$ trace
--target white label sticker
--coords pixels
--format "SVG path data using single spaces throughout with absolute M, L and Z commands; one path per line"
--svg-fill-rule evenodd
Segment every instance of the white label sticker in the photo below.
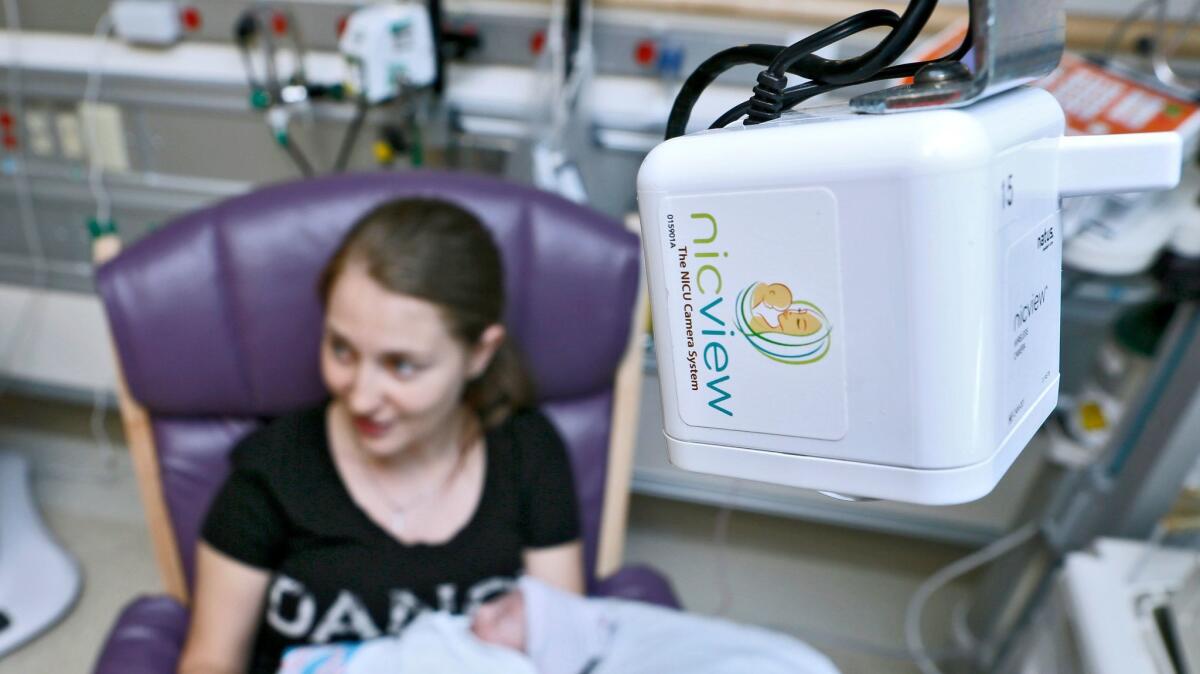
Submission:
M 1020 420 L 1058 373 L 1061 306 L 1061 244 L 1057 214 L 1046 218 L 1009 247 L 1007 258 L 1007 314 L 1002 324 L 1005 330 L 1004 349 L 1007 376 L 1004 428 L 1009 428 Z
M 837 204 L 832 191 L 808 189 L 679 197 L 664 200 L 661 216 L 667 293 L 680 415 L 684 423 L 693 426 L 835 440 L 844 436 L 848 425 L 845 365 L 846 335 L 842 309 Z

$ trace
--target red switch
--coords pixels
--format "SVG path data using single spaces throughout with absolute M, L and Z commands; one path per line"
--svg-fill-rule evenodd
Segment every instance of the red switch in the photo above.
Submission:
M 336 33 L 339 38 L 343 35 L 346 29 L 348 23 L 349 15 L 342 15 L 338 20 L 336 26 Z
M 3 143 L 5 148 L 9 150 L 15 150 L 18 144 L 17 138 L 13 134 L 9 133 L 5 133 L 3 139 Z
M 634 52 L 634 59 L 640 66 L 651 66 L 657 57 L 657 44 L 652 40 L 646 39 L 637 43 Z
M 277 35 L 285 35 L 288 31 L 288 20 L 286 15 L 281 12 L 274 12 L 271 18 L 272 31 Z
M 532 54 L 536 56 L 541 54 L 545 47 L 546 39 L 546 34 L 545 30 L 538 30 L 530 37 L 529 47 Z
M 0 113 L 0 127 L 7 131 L 12 127 L 13 123 L 13 119 L 10 113 L 6 111 Z
M 189 6 L 182 9 L 181 14 L 181 21 L 186 30 L 193 32 L 199 30 L 202 24 L 202 16 L 197 8 Z

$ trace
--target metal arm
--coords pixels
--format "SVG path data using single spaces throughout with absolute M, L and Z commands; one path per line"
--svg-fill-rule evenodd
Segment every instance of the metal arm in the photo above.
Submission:
M 964 70 L 961 77 L 941 78 L 919 78 L 913 83 L 866 94 L 851 100 L 851 106 L 857 111 L 867 113 L 883 113 L 945 107 L 962 107 L 1048 75 L 1057 67 L 1065 47 L 1065 14 L 1061 0 L 970 0 L 971 27 L 974 43 L 969 73 Z

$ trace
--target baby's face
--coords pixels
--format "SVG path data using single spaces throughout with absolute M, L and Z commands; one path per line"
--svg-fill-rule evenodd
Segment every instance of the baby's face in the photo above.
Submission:
M 816 316 L 807 311 L 787 311 L 779 316 L 780 327 L 782 332 L 789 335 L 800 336 L 807 336 L 816 333 L 821 327 L 821 322 Z
M 517 589 L 480 607 L 475 614 L 472 624 L 472 631 L 481 641 L 509 648 L 521 652 L 525 651 L 527 638 L 526 631 L 525 604 L 522 592 Z

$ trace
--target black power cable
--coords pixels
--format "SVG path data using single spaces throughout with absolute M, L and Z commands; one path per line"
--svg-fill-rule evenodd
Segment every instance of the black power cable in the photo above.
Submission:
M 811 35 L 790 47 L 760 44 L 743 45 L 722 51 L 702 63 L 686 80 L 675 100 L 668 122 L 666 139 L 684 134 L 692 110 L 701 93 L 721 74 L 734 66 L 748 64 L 774 67 L 785 53 L 796 48 L 808 50 L 804 56 L 859 32 L 878 27 L 896 28 L 902 20 L 900 16 L 889 10 L 872 10 L 861 13 Z M 784 72 L 816 80 L 823 63 L 835 63 L 819 57 L 798 58 L 789 53 Z
M 925 66 L 933 63 L 959 61 L 968 53 L 973 43 L 972 36 L 969 31 L 962 44 L 952 54 L 933 60 L 892 66 L 877 73 L 863 82 L 868 82 L 909 77 L 914 75 Z M 789 109 L 813 97 L 842 87 L 840 85 L 809 82 L 785 89 L 782 93 L 781 111 Z M 713 129 L 725 127 L 749 113 L 753 102 L 748 101 L 730 109 L 715 121 L 709 128 Z
M 247 10 L 236 20 L 234 28 L 234 41 L 238 48 L 243 64 L 248 85 L 252 93 L 260 91 L 267 92 L 267 86 L 265 82 L 258 79 L 255 75 L 250 51 L 251 45 L 261 28 L 257 15 L 253 11 Z
M 850 30 L 856 21 L 869 23 L 880 10 L 867 11 L 831 26 L 786 48 L 777 58 L 769 69 L 772 74 L 781 75 L 797 63 L 803 63 L 805 76 L 813 80 L 831 84 L 846 85 L 858 83 L 890 65 L 904 53 L 918 37 L 937 5 L 937 0 L 910 0 L 909 4 L 899 21 L 882 41 L 864 54 L 844 60 L 831 60 L 816 56 L 812 52 L 861 30 L 862 28 Z M 819 40 L 820 34 L 844 30 L 843 35 L 835 41 Z
M 564 80 L 568 79 L 574 70 L 576 57 L 579 46 L 585 0 L 567 0 L 567 4 L 564 31 L 564 42 L 566 58 L 564 74 Z
M 721 74 L 738 65 L 753 65 L 768 66 L 784 48 L 782 46 L 762 44 L 747 44 L 726 49 L 708 58 L 698 66 L 684 82 L 674 101 L 668 120 L 666 132 L 666 140 L 682 135 L 685 131 L 695 104 L 704 90 L 714 82 Z
M 432 87 L 436 95 L 440 96 L 444 92 L 445 82 L 445 57 L 444 52 L 445 36 L 443 23 L 444 19 L 444 12 L 441 0 L 428 0 L 427 7 L 430 15 L 431 29 L 435 61 L 435 77 Z
M 886 55 L 895 51 L 895 38 L 904 26 L 905 17 L 896 17 L 895 13 L 887 10 L 872 10 L 860 13 L 817 32 L 781 50 L 772 61 L 768 68 L 759 73 L 749 109 L 750 124 L 778 118 L 782 110 L 782 94 L 787 82 L 786 76 L 790 71 L 816 82 L 837 86 L 860 81 L 875 74 L 869 71 L 881 58 L 873 53 L 881 51 Z M 893 28 L 887 38 L 869 52 L 853 59 L 834 61 L 817 56 L 814 52 L 863 31 L 882 26 Z M 905 16 L 911 15 L 912 5 L 937 0 L 914 0 Z M 834 81 L 845 77 L 847 71 L 855 77 L 849 81 Z M 905 44 L 898 50 L 901 54 L 909 45 Z
M 915 41 L 937 5 L 937 0 L 911 0 L 901 17 L 888 10 L 871 10 L 862 12 L 815 33 L 787 47 L 761 44 L 745 45 L 725 50 L 702 63 L 685 82 L 674 102 L 666 131 L 666 139 L 682 135 L 699 95 L 722 73 L 735 65 L 752 64 L 767 66 L 759 75 L 753 98 L 727 112 L 711 128 L 726 125 L 746 115 L 748 124 L 775 119 L 784 111 L 814 96 L 850 85 L 912 75 L 927 63 L 919 63 L 891 66 Z M 874 47 L 863 54 L 849 59 L 833 60 L 817 56 L 814 52 L 863 31 L 879 27 L 891 28 L 889 34 Z M 796 87 L 786 88 L 786 74 L 801 75 L 811 81 Z M 955 53 L 938 61 L 959 59 L 970 49 L 970 34 Z

